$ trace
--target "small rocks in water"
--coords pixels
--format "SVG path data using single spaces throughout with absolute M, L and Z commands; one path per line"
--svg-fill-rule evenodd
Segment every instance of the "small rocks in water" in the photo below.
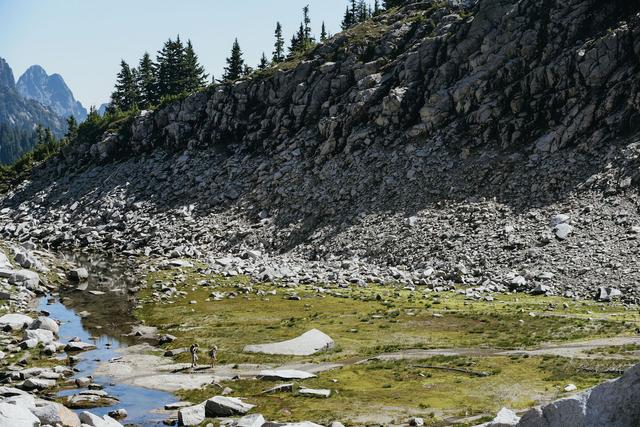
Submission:
M 77 352 L 91 350 L 96 348 L 97 347 L 93 344 L 87 343 L 79 341 L 74 341 L 76 342 L 71 342 L 66 345 L 65 347 L 65 351 L 70 352 Z
M 223 396 L 216 396 L 205 401 L 205 413 L 206 417 L 222 417 L 245 414 L 256 406 L 244 402 L 238 398 Z
M 119 409 L 112 411 L 109 412 L 108 415 L 113 418 L 118 419 L 126 418 L 128 415 L 126 409 L 122 408 L 120 409 Z
M 72 281 L 79 282 L 84 281 L 88 279 L 88 272 L 86 268 L 82 267 L 68 271 L 67 274 L 67 278 Z
M 92 383 L 93 379 L 90 377 L 81 377 L 76 379 L 75 378 L 75 383 L 78 388 L 84 388 L 88 386 Z
M 23 382 L 22 387 L 26 390 L 41 390 L 49 388 L 55 387 L 56 383 L 56 380 L 51 380 L 36 378 L 28 378 Z
M 79 415 L 80 420 L 82 423 L 92 427 L 124 427 L 119 422 L 107 415 L 100 417 L 89 412 L 85 411 Z

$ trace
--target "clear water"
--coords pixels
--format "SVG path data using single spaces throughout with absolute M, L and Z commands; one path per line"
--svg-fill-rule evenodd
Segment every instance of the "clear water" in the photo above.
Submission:
M 81 353 L 82 361 L 73 366 L 80 371 L 73 377 L 80 377 L 91 375 L 99 362 L 107 361 L 120 355 L 115 350 L 137 342 L 133 337 L 124 336 L 130 332 L 135 320 L 131 314 L 133 303 L 127 296 L 126 285 L 131 283 L 131 276 L 125 263 L 73 257 L 76 263 L 85 266 L 89 271 L 89 278 L 87 290 L 63 289 L 53 302 L 49 302 L 47 298 L 42 298 L 38 309 L 47 311 L 53 319 L 61 320 L 60 341 L 65 343 L 74 337 L 79 337 L 81 341 L 95 344 L 97 349 Z M 112 406 L 88 409 L 92 413 L 103 415 L 115 409 L 125 408 L 129 416 L 120 422 L 124 424 L 140 426 L 160 426 L 167 415 L 154 412 L 160 410 L 167 404 L 176 401 L 176 397 L 170 393 L 122 384 L 113 384 L 113 379 L 106 377 L 95 377 L 94 383 L 100 384 L 109 395 L 118 398 L 120 402 Z M 61 396 L 72 395 L 84 389 L 73 389 L 60 392 Z M 91 295 L 90 290 L 101 290 L 105 295 Z M 90 312 L 89 316 L 82 317 L 77 313 Z

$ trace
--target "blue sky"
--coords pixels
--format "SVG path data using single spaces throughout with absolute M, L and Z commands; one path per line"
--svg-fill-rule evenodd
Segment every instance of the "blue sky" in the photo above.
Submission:
M 282 22 L 287 42 L 300 23 L 302 6 L 310 4 L 313 30 L 319 36 L 321 21 L 325 21 L 328 32 L 337 33 L 347 0 L 187 0 L 180 1 L 158 0 L 0 0 L 0 56 L 7 60 L 17 79 L 30 65 L 39 64 L 50 74 L 57 73 L 62 75 L 78 100 L 88 107 L 108 101 L 122 57 L 131 64 L 136 64 L 146 49 L 154 56 L 165 40 L 178 34 L 185 40 L 190 38 L 199 57 L 208 72 L 220 77 L 233 40 L 237 36 L 249 65 L 256 65 L 263 50 L 270 56 L 273 44 L 273 33 L 276 21 Z

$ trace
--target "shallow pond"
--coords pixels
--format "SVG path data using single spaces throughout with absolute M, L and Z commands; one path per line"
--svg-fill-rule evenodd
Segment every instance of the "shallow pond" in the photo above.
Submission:
M 85 257 L 73 257 L 75 263 L 86 267 L 89 272 L 89 280 L 80 287 L 85 290 L 78 290 L 74 288 L 60 290 L 58 298 L 42 298 L 39 304 L 39 309 L 48 312 L 52 318 L 60 321 L 60 341 L 64 343 L 77 336 L 81 341 L 95 344 L 97 349 L 79 354 L 83 360 L 74 366 L 79 371 L 74 377 L 91 376 L 98 363 L 118 357 L 118 349 L 134 343 L 135 339 L 127 335 L 135 321 L 131 313 L 134 302 L 127 297 L 127 285 L 131 285 L 133 280 L 127 271 L 131 271 L 125 262 L 108 261 Z M 127 385 L 114 383 L 112 379 L 107 377 L 95 377 L 94 383 L 100 384 L 109 395 L 118 398 L 120 402 L 113 406 L 88 409 L 92 413 L 103 415 L 115 409 L 125 408 L 129 416 L 120 422 L 124 424 L 140 426 L 159 426 L 168 415 L 161 412 L 165 404 L 177 401 L 174 394 Z M 72 395 L 84 390 L 75 389 L 59 392 L 61 396 Z

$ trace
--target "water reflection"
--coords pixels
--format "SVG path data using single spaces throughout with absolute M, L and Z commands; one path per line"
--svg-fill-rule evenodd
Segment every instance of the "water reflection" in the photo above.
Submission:
M 79 371 L 75 378 L 91 375 L 98 363 L 118 357 L 117 349 L 135 343 L 136 338 L 128 335 L 135 322 L 132 312 L 135 302 L 126 289 L 137 284 L 130 273 L 134 267 L 126 261 L 104 259 L 94 256 L 73 256 L 73 261 L 89 270 L 89 279 L 84 290 L 77 290 L 77 285 L 71 285 L 60 290 L 60 298 L 52 299 L 43 298 L 40 302 L 39 308 L 48 312 L 51 317 L 61 321 L 60 334 L 60 341 L 64 343 L 77 336 L 81 341 L 95 344 L 98 349 L 81 353 L 82 360 L 75 366 Z M 115 409 L 124 408 L 129 414 L 122 424 L 145 426 L 158 426 L 166 416 L 152 412 L 176 400 L 175 396 L 169 393 L 121 384 L 112 384 L 111 378 L 99 377 L 94 379 L 94 383 L 102 385 L 108 394 L 121 400 L 118 404 L 108 407 L 90 409 L 94 414 L 103 415 Z M 77 393 L 83 389 L 64 390 L 60 395 L 65 396 Z

